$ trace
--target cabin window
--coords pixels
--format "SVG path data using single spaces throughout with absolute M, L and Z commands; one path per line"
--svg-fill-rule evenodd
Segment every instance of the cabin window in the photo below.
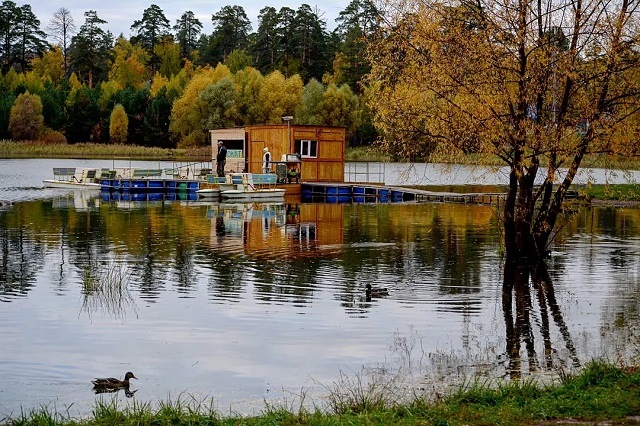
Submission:
M 296 140 L 296 153 L 299 154 L 303 158 L 317 158 L 317 145 L 318 145 L 316 140 Z

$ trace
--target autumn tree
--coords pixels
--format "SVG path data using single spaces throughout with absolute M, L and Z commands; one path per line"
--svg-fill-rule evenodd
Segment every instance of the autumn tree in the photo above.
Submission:
M 236 73 L 236 72 L 251 66 L 251 58 L 248 53 L 244 50 L 234 50 L 227 56 L 223 64 L 226 65 L 232 73 Z
M 155 55 L 158 59 L 158 66 L 157 71 L 162 77 L 169 78 L 179 73 L 181 66 L 180 46 L 173 41 L 170 37 L 165 37 L 156 46 L 154 50 Z
M 207 144 L 208 129 L 206 122 L 207 105 L 200 95 L 210 84 L 214 84 L 225 77 L 232 75 L 226 66 L 220 64 L 214 69 L 209 67 L 198 71 L 189 82 L 181 97 L 175 100 L 172 107 L 171 116 L 170 131 L 174 138 L 179 141 L 178 146 L 186 147 L 191 146 L 199 146 Z
M 297 74 L 287 79 L 278 71 L 274 71 L 264 78 L 258 97 L 258 101 L 261 111 L 259 123 L 282 123 L 282 116 L 289 115 L 293 115 L 294 112 L 300 105 L 303 88 L 302 79 Z
M 127 87 L 132 87 L 139 88 L 149 80 L 149 75 L 146 66 L 148 60 L 148 56 L 145 50 L 139 45 L 133 45 L 123 37 L 119 37 L 113 49 L 113 62 L 109 70 L 109 80 L 117 82 L 120 89 Z
M 264 77 L 256 68 L 246 68 L 237 72 L 234 76 L 234 84 L 239 87 L 239 103 L 238 110 L 244 124 L 264 124 L 264 119 L 263 110 L 260 104 L 260 94 L 264 81 Z
M 497 156 L 509 167 L 508 192 L 502 208 L 506 260 L 520 262 L 536 262 L 547 254 L 566 194 L 586 155 L 590 153 L 613 153 L 616 145 L 611 136 L 619 129 L 628 127 L 628 119 L 639 107 L 638 97 L 640 82 L 632 71 L 638 68 L 637 35 L 638 3 L 625 0 L 610 2 L 599 0 L 538 1 L 524 0 L 514 3 L 489 0 L 454 3 L 435 0 L 401 2 L 390 0 L 385 3 L 388 21 L 368 47 L 368 57 L 372 68 L 369 78 L 372 94 L 370 101 L 377 125 L 385 137 L 383 146 L 391 152 L 407 158 L 429 154 L 450 156 L 469 152 Z M 635 137 L 635 152 L 640 152 Z
M 128 130 L 128 118 L 124 108 L 121 104 L 116 104 L 114 107 L 110 117 L 109 134 L 111 143 L 116 144 L 124 144 L 127 142 Z
M 65 71 L 64 68 L 64 58 L 63 53 L 60 47 L 56 45 L 51 49 L 43 54 L 42 58 L 38 57 L 32 60 L 31 65 L 32 70 L 43 80 L 50 81 L 55 84 L 57 84 L 63 80 Z
M 39 96 L 31 94 L 28 91 L 18 96 L 10 111 L 9 124 L 9 130 L 14 140 L 37 140 L 44 130 L 44 122 L 42 102 Z

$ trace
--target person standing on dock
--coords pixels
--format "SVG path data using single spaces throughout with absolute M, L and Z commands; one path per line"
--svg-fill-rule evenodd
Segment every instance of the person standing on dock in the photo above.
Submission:
M 263 160 L 263 173 L 268 174 L 270 171 L 271 155 L 267 146 L 262 150 L 264 151 Z
M 227 150 L 222 141 L 218 141 L 218 151 L 216 159 L 217 165 L 216 169 L 218 177 L 225 177 L 225 166 L 226 162 Z

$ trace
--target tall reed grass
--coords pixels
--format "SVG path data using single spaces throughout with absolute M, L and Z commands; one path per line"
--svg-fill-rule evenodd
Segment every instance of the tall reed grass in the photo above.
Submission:
M 83 272 L 82 287 L 82 310 L 91 316 L 93 312 L 101 311 L 105 314 L 118 318 L 125 318 L 127 311 L 133 311 L 137 316 L 137 308 L 133 297 L 129 289 L 130 273 L 127 267 L 121 262 L 115 261 L 105 264 L 101 264 L 97 261 L 93 261 L 85 267 Z
M 70 144 L 47 144 L 36 142 L 18 142 L 3 140 L 0 143 L 0 158 L 75 158 L 98 159 L 126 158 L 156 160 L 190 160 L 207 161 L 211 159 L 212 151 L 210 146 L 186 149 L 175 149 L 137 146 L 133 145 L 121 145 L 86 143 Z

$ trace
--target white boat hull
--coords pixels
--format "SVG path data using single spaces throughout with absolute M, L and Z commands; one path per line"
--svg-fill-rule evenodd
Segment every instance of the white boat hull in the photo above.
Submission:
M 99 183 L 89 182 L 60 181 L 54 180 L 43 180 L 44 187 L 51 188 L 77 189 L 92 190 L 100 190 L 101 186 Z
M 221 193 L 220 189 L 216 188 L 204 188 L 206 189 L 202 189 L 196 190 L 196 195 L 197 193 L 198 198 L 219 198 Z
M 225 190 L 220 193 L 221 197 L 226 200 L 250 201 L 257 200 L 271 200 L 275 199 L 284 198 L 285 189 L 280 189 L 276 188 L 274 189 L 259 189 L 243 191 L 244 190 Z

